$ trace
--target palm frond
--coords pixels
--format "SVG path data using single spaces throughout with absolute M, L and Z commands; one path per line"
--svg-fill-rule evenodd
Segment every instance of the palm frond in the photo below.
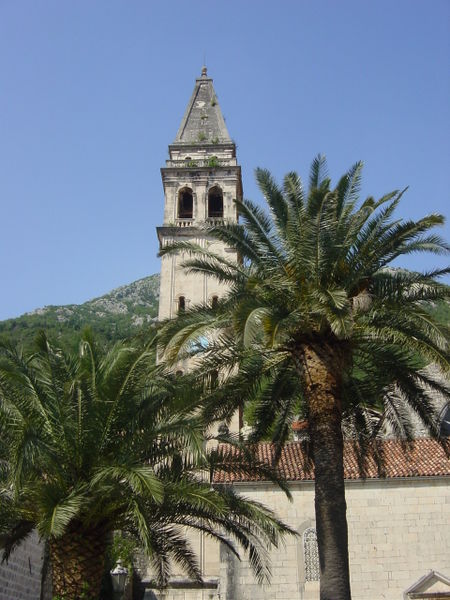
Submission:
M 309 184 L 310 190 L 320 188 L 328 176 L 328 170 L 326 158 L 324 155 L 318 154 L 314 159 L 311 166 L 309 180 Z
M 265 169 L 256 168 L 255 175 L 257 183 L 271 210 L 274 221 L 281 236 L 285 233 L 288 220 L 288 206 L 282 193 L 269 171 Z
M 164 496 L 164 488 L 163 484 L 158 478 L 154 472 L 153 468 L 149 465 L 136 464 L 134 465 L 113 465 L 97 469 L 91 480 L 90 485 L 93 489 L 99 487 L 101 491 L 102 484 L 112 482 L 116 483 L 122 486 L 128 487 L 131 493 L 138 496 L 142 495 L 150 499 L 157 504 L 162 503 Z

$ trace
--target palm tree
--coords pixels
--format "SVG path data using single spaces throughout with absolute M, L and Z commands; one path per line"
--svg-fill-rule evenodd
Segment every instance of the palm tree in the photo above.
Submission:
M 199 306 L 166 325 L 159 336 L 169 361 L 194 351 L 203 359 L 203 374 L 221 368 L 227 381 L 204 398 L 204 411 L 210 419 L 228 419 L 243 400 L 251 402 L 254 421 L 253 442 L 269 434 L 279 446 L 288 438 L 293 417 L 307 419 L 312 455 L 315 465 L 315 506 L 320 565 L 320 596 L 322 600 L 348 600 L 350 595 L 345 492 L 343 470 L 343 430 L 349 428 L 363 451 L 369 440 L 381 434 L 387 421 L 403 438 L 412 436 L 410 414 L 419 415 L 435 438 L 439 435 L 432 393 L 450 394 L 448 388 L 425 367 L 431 363 L 448 373 L 448 328 L 434 319 L 429 306 L 448 297 L 448 287 L 436 280 L 448 273 L 447 269 L 418 273 L 389 266 L 396 258 L 415 252 L 447 253 L 449 248 L 440 237 L 428 231 L 444 222 L 443 216 L 433 214 L 414 222 L 392 218 L 404 191 L 394 191 L 377 200 L 371 197 L 358 205 L 362 163 L 356 163 L 331 189 L 324 157 L 318 156 L 312 165 L 307 194 L 297 173 L 287 173 L 280 188 L 267 170 L 258 169 L 255 176 L 269 207 L 269 213 L 250 201 L 236 201 L 242 224 L 217 225 L 207 229 L 209 235 L 236 249 L 240 260 L 234 262 L 191 243 L 175 243 L 162 249 L 161 253 L 182 253 L 186 269 L 213 277 L 229 285 L 229 293 L 215 308 Z
M 219 469 L 260 469 L 254 461 L 228 461 L 223 453 L 205 451 L 202 422 L 189 389 L 182 379 L 172 378 L 156 365 L 153 342 L 134 341 L 119 343 L 106 353 L 101 352 L 89 334 L 83 337 L 78 355 L 70 355 L 51 345 L 42 333 L 37 340 L 37 351 L 31 355 L 5 342 L 0 346 L 0 548 L 4 548 L 4 559 L 34 528 L 48 542 L 54 594 L 67 600 L 97 598 L 104 569 L 105 551 L 115 529 L 136 537 L 148 557 L 160 585 L 166 585 L 172 565 L 176 564 L 195 580 L 201 579 L 201 572 L 195 554 L 186 538 L 186 530 L 202 531 L 224 543 L 237 553 L 236 543 L 248 551 L 257 576 L 262 580 L 270 574 L 265 548 L 290 530 L 277 520 L 270 511 L 256 503 L 243 500 L 230 489 L 214 489 L 204 475 L 213 463 Z

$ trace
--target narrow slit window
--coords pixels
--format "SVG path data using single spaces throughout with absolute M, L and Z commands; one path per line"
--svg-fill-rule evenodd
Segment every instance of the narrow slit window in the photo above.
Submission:
M 193 219 L 193 196 L 192 191 L 188 188 L 184 188 L 179 192 L 178 199 L 178 218 L 183 219 Z
M 208 197 L 208 218 L 223 218 L 223 196 L 222 191 L 219 187 L 215 186 L 209 190 Z
M 211 299 L 211 306 L 213 309 L 217 308 L 218 304 L 218 297 L 217 295 L 213 295 Z
M 186 301 L 184 296 L 180 296 L 178 299 L 178 313 L 180 314 L 185 312 L 186 305 Z

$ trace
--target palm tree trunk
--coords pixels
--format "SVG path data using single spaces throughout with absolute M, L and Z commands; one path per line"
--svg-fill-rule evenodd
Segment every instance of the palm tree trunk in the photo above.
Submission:
M 52 570 L 53 596 L 61 597 L 65 600 L 98 600 L 101 583 L 104 571 L 106 544 L 106 535 L 102 532 L 76 532 L 70 532 L 59 538 L 50 540 L 50 558 Z
M 342 409 L 340 402 L 340 380 L 339 371 L 333 363 L 334 357 L 324 352 L 319 354 L 310 346 L 302 351 L 302 360 L 306 385 L 305 393 L 308 402 L 310 435 L 315 466 L 315 502 L 316 524 L 320 566 L 320 600 L 351 600 L 348 552 L 348 532 L 347 528 L 343 460 L 343 439 L 341 427 Z

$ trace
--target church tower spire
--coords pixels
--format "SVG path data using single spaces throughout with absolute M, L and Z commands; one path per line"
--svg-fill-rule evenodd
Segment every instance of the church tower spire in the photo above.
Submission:
M 176 136 L 174 144 L 195 144 L 200 141 L 215 141 L 218 143 L 231 143 L 231 141 L 217 98 L 213 85 L 213 80 L 207 76 L 207 69 L 204 65 L 200 79 L 196 79 L 194 90 L 183 117 L 180 127 Z
M 233 200 L 242 197 L 241 169 L 236 160 L 236 147 L 229 135 L 213 85 L 213 80 L 208 76 L 206 67 L 202 68 L 201 76 L 196 79 L 195 86 L 174 141 L 169 147 L 169 158 L 161 171 L 165 201 L 163 226 L 156 228 L 160 246 L 177 241 L 190 241 L 232 258 L 236 256 L 236 251 L 215 240 L 208 239 L 203 226 L 214 222 L 237 222 L 237 211 Z M 159 319 L 172 318 L 180 311 L 198 304 L 212 303 L 226 292 L 226 286 L 204 275 L 187 273 L 181 266 L 184 257 L 180 255 L 163 256 L 161 268 Z

